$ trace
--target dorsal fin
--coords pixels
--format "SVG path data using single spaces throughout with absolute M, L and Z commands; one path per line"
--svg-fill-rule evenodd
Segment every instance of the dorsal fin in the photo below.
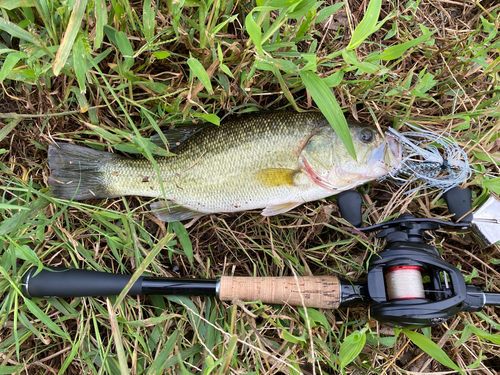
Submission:
M 168 143 L 169 150 L 171 150 L 178 146 L 190 137 L 204 129 L 210 127 L 215 126 L 214 124 L 206 123 L 196 125 L 177 125 L 175 128 L 162 131 L 162 132 Z M 150 137 L 150 141 L 155 144 L 161 147 L 166 147 L 160 135 L 159 134 L 155 134 Z

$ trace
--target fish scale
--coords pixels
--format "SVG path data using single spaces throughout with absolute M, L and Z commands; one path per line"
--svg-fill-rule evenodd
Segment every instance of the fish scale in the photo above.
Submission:
M 162 182 L 167 202 L 157 202 L 151 206 L 159 218 L 168 221 L 180 220 L 216 212 L 233 212 L 261 208 L 265 208 L 263 215 L 271 215 L 286 211 L 304 202 L 324 198 L 388 173 L 386 153 L 379 155 L 382 160 L 370 161 L 371 154 L 382 146 L 379 142 L 362 142 L 359 137 L 362 131 L 376 132 L 360 124 L 349 124 L 358 159 L 355 163 L 325 118 L 320 113 L 271 112 L 258 115 L 247 116 L 227 122 L 219 126 L 209 126 L 191 136 L 174 149 L 176 156 L 156 158 L 161 182 L 151 162 L 146 159 L 131 159 L 116 155 L 88 149 L 73 145 L 67 145 L 59 149 L 52 147 L 49 153 L 49 162 L 52 169 L 51 187 L 56 196 L 69 199 L 73 196 L 77 199 L 131 195 L 150 197 L 162 197 Z M 336 176 L 346 162 L 350 167 L 348 180 Z M 68 181 L 78 179 L 79 185 L 73 183 L 72 191 Z M 68 161 L 73 159 L 73 163 L 68 166 Z M 389 164 L 398 162 L 392 159 Z

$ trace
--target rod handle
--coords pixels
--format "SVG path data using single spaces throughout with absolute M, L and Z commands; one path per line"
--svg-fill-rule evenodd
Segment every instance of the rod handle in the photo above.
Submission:
M 315 308 L 338 309 L 340 302 L 340 298 L 341 286 L 338 278 L 333 276 L 301 277 L 235 277 L 223 276 L 220 281 L 219 298 L 224 301 L 231 301 L 234 299 L 239 299 L 245 301 L 255 301 L 259 300 L 268 304 L 288 304 L 294 306 L 302 306 Z
M 36 297 L 58 297 L 67 298 L 91 296 L 108 296 L 120 294 L 130 280 L 132 276 L 117 274 L 107 273 L 78 269 L 54 267 L 55 268 L 45 269 L 36 274 L 36 268 L 32 268 L 27 271 L 23 277 L 22 291 L 24 296 L 29 298 Z M 142 288 L 142 277 L 140 277 L 128 292 L 128 295 L 134 295 L 141 294 Z

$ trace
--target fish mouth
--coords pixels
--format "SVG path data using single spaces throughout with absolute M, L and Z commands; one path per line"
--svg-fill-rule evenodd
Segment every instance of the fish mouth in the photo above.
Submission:
M 384 161 L 388 168 L 390 169 L 389 172 L 393 172 L 399 169 L 403 158 L 403 149 L 400 143 L 396 138 L 390 135 L 386 135 L 387 151 L 385 155 Z
M 400 143 L 391 135 L 387 135 L 386 138 L 386 142 L 390 151 L 392 155 L 395 160 L 401 160 L 402 158 L 402 148 Z
M 384 165 L 389 173 L 396 171 L 399 167 L 401 163 L 402 159 L 402 149 L 400 144 L 394 137 L 390 135 L 386 135 L 385 141 L 378 147 L 374 150 L 370 158 L 369 163 L 371 165 Z

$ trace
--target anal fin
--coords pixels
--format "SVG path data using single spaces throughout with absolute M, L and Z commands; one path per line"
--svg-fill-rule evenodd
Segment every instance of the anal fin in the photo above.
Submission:
M 206 215 L 206 213 L 199 212 L 178 204 L 172 201 L 159 201 L 151 204 L 151 209 L 153 213 L 159 220 L 167 222 L 181 221 L 197 217 Z
M 287 212 L 305 202 L 287 202 L 287 203 L 272 205 L 267 206 L 262 212 L 261 214 L 264 216 L 272 216 L 283 213 Z

